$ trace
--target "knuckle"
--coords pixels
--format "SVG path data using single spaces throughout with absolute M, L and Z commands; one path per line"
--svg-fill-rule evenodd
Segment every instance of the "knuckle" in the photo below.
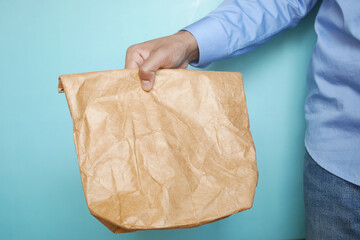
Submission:
M 142 76 L 146 76 L 147 75 L 149 71 L 146 67 L 147 66 L 141 66 L 139 69 L 139 74 Z
M 126 55 L 129 56 L 133 55 L 138 49 L 139 47 L 138 48 L 137 44 L 129 46 L 126 52 Z
M 146 66 L 144 67 L 140 67 L 139 71 L 139 75 L 141 79 L 146 80 L 151 80 L 152 78 L 153 74 Z

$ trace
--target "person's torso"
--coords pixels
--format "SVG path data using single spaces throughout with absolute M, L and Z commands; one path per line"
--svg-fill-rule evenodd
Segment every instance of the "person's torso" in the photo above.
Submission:
M 308 74 L 308 94 L 305 107 L 305 114 L 307 125 L 305 144 L 310 154 L 320 165 L 329 171 L 355 184 L 360 185 L 360 0 L 324 0 L 319 10 L 315 24 L 315 28 L 318 38 L 314 51 Z

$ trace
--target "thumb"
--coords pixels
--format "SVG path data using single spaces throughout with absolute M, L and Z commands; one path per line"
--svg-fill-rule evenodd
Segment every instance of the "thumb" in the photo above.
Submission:
M 152 89 L 154 84 L 156 71 L 161 67 L 162 67 L 163 59 L 162 54 L 161 54 L 157 51 L 156 51 L 146 59 L 146 61 L 140 66 L 139 71 L 139 76 L 141 80 L 141 84 L 144 91 L 149 91 Z

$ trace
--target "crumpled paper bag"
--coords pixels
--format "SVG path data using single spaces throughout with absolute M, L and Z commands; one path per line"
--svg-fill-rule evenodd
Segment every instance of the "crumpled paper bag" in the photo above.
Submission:
M 118 233 L 149 229 L 183 228 L 194 227 L 220 219 L 252 207 L 258 176 L 254 144 L 251 136 L 241 73 L 167 69 L 159 70 L 156 75 L 155 85 L 152 91 L 146 92 L 141 89 L 137 68 L 66 75 L 59 76 L 58 92 L 65 92 L 74 127 L 73 135 L 87 204 L 91 214 L 112 231 Z

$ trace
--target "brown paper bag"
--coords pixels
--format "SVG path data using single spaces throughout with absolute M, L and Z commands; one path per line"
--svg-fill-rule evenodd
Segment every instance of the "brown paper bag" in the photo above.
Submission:
M 91 214 L 112 231 L 117 233 L 148 229 L 185 228 L 197 226 L 217 220 L 238 212 L 251 208 L 258 176 L 256 164 L 255 150 L 250 130 L 241 73 L 185 70 L 158 70 L 153 91 L 145 92 L 141 88 L 137 69 L 128 69 L 67 75 L 60 76 L 58 90 L 65 93 L 75 129 L 73 133 L 86 201 Z

